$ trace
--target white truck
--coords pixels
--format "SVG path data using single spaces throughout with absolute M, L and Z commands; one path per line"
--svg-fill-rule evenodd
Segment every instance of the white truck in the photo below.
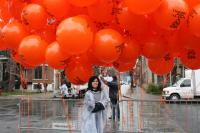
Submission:
M 186 70 L 185 73 L 185 78 L 182 78 L 179 80 L 173 85 L 169 87 L 167 87 L 163 89 L 163 93 L 162 95 L 163 99 L 167 100 L 171 100 L 188 99 L 194 99 L 192 98 L 200 96 L 200 69 L 196 70 Z

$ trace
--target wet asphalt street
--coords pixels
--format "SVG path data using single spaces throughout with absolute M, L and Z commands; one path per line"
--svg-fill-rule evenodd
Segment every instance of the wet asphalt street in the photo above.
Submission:
M 18 106 L 19 100 L 0 99 L 0 133 L 21 133 L 41 133 L 66 133 L 66 129 L 75 132 L 80 131 L 80 127 L 82 112 L 82 100 L 63 100 L 57 99 L 46 101 L 34 100 L 21 102 L 20 107 L 21 112 L 19 116 Z M 132 101 L 126 99 L 120 102 L 120 121 L 113 124 L 111 120 L 108 119 L 106 126 L 106 131 L 114 131 L 114 130 L 126 132 L 139 132 L 162 133 L 200 133 L 200 105 L 198 104 L 185 103 L 179 104 L 168 104 L 163 102 L 147 101 Z M 24 128 L 31 128 L 31 130 L 24 129 L 18 130 L 18 125 Z

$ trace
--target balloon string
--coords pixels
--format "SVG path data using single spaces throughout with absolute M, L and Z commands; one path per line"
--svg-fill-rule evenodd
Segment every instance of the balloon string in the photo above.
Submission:
M 47 89 L 46 76 L 46 66 L 44 63 L 42 66 L 42 70 L 43 82 L 44 90 L 44 94 L 45 100 L 47 97 L 46 93 Z M 45 121 L 46 119 L 47 114 L 46 116 L 47 113 L 47 101 L 46 99 L 45 102 L 44 108 L 45 112 L 44 110 L 45 116 Z
M 64 113 L 65 113 L 67 125 L 70 133 L 72 133 L 72 131 L 69 118 L 68 115 L 66 108 L 69 108 L 67 107 L 66 106 L 65 101 L 66 100 L 62 99 L 63 103 Z
M 30 128 L 30 96 L 28 96 L 28 104 L 27 117 L 27 127 Z M 28 133 L 29 133 L 30 130 L 27 130 Z
M 24 89 L 26 88 L 26 84 L 27 84 L 25 79 L 24 76 L 24 68 L 20 63 L 20 68 L 19 66 L 20 70 L 20 78 L 22 86 L 22 96 L 24 93 Z
M 46 68 L 45 64 L 43 64 L 42 69 L 43 75 L 42 73 L 43 78 L 43 82 L 44 90 L 44 95 L 46 98 L 47 87 L 46 83 L 47 85 L 46 78 Z
M 142 108 L 143 104 L 143 101 L 141 101 L 140 106 L 140 132 L 142 132 L 143 126 L 143 117 L 142 113 L 143 107 Z M 141 99 L 144 100 L 144 91 L 142 87 L 141 88 Z
M 133 114 L 132 109 L 133 109 L 132 105 L 131 100 L 132 99 L 128 98 L 128 103 L 130 115 L 129 117 L 130 119 L 130 131 L 132 132 L 133 118 Z M 127 113 L 127 115 L 128 115 L 128 114 Z

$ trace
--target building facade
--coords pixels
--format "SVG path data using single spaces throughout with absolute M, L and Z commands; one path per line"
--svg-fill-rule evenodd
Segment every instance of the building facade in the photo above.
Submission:
M 35 91 L 38 90 L 37 85 L 39 82 L 42 86 L 42 90 L 44 90 L 44 83 L 47 84 L 47 89 L 48 91 L 52 91 L 54 88 L 54 83 L 55 79 L 54 76 L 55 70 L 47 65 L 41 65 L 35 68 L 31 69 L 26 69 L 22 70 L 22 69 L 18 63 L 14 62 L 10 56 L 9 51 L 0 51 L 0 89 L 6 89 L 10 90 L 17 89 L 21 89 L 23 88 L 21 84 L 22 82 L 22 80 L 26 82 L 27 84 L 27 89 L 31 91 Z

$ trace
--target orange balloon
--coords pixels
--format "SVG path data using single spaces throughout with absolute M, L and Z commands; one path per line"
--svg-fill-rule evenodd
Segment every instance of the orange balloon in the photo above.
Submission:
M 0 50 L 6 50 L 7 48 L 5 44 L 4 43 L 3 39 L 1 35 L 2 31 L 2 27 L 3 28 L 5 24 L 3 20 L 1 18 L 0 20 Z
M 69 2 L 70 3 L 75 6 L 82 7 L 89 6 L 95 3 L 97 0 L 68 0 Z
M 92 49 L 91 48 L 88 52 L 87 50 L 87 54 L 86 54 L 91 64 L 97 66 L 110 67 L 114 66 L 111 64 L 113 63 L 106 63 L 101 61 L 96 57 L 95 56 Z
M 121 63 L 128 63 L 133 62 L 133 60 L 139 56 L 141 52 L 141 46 L 134 40 L 129 40 L 128 42 L 124 43 L 121 54 L 120 55 L 118 59 L 118 62 Z
M 64 53 L 75 54 L 80 54 L 86 52 L 92 44 L 93 42 L 93 34 L 89 26 L 88 27 L 88 22 L 84 18 L 77 16 L 75 17 L 71 17 L 64 20 L 58 25 L 56 33 L 57 38 L 56 39 L 60 45 L 62 50 Z
M 167 74 L 171 72 L 174 66 L 174 59 L 170 54 L 166 54 L 164 58 L 156 59 L 149 59 L 148 62 L 148 66 L 150 70 L 154 73 L 158 75 L 162 75 Z M 163 67 L 158 67 L 161 66 Z
M 38 66 L 31 65 L 25 62 L 21 62 L 23 63 L 19 63 L 26 69 L 33 69 L 37 67 Z
M 56 33 L 55 35 L 56 31 L 57 30 L 52 29 L 52 30 L 45 29 L 42 31 L 36 32 L 34 33 L 38 35 L 43 39 L 49 44 L 55 41 L 56 39 Z
M 134 14 L 133 13 L 129 11 L 128 7 L 123 6 L 118 9 L 120 9 L 119 13 L 118 13 L 116 18 L 118 23 L 119 23 L 121 27 L 125 29 L 129 32 L 129 36 L 131 36 L 135 39 L 139 41 L 143 40 L 147 33 L 149 32 L 150 28 L 149 24 L 149 20 L 146 16 L 142 15 L 138 15 Z
M 13 17 L 11 13 L 9 8 L 10 6 L 10 1 L 4 0 L 0 0 L 0 11 L 1 9 L 0 14 L 1 18 L 6 22 L 9 22 L 10 19 L 13 18 Z
M 39 5 L 43 6 L 43 0 L 29 0 L 30 2 L 29 3 L 39 4 Z
M 188 23 L 189 21 L 188 25 L 189 23 L 189 28 L 190 32 L 197 36 L 198 37 L 200 37 L 200 25 L 199 27 L 200 21 L 200 2 L 199 5 L 195 6 L 191 12 L 189 18 L 189 19 Z
M 156 59 L 164 57 L 164 55 L 165 55 L 167 51 L 166 52 L 167 48 L 167 42 L 161 38 L 156 36 L 149 36 L 145 42 L 142 47 L 142 52 L 145 57 L 152 59 Z
M 188 5 L 191 10 L 194 6 L 195 6 L 199 4 L 200 4 L 200 0 L 185 0 L 185 1 Z
M 0 50 L 4 50 L 2 51 L 7 50 L 7 47 L 2 43 L 0 43 Z
M 131 63 L 122 63 L 114 62 L 113 65 L 116 70 L 120 72 L 126 72 L 132 70 L 134 68 L 136 61 L 136 59 L 135 59 L 131 61 L 133 62 Z
M 70 17 L 77 16 L 81 14 L 82 15 L 87 15 L 88 13 L 87 8 L 85 7 L 79 7 L 71 5 L 70 6 L 70 10 L 69 15 Z
M 20 56 L 17 51 L 11 50 L 11 56 L 14 61 L 18 63 L 21 63 L 22 61 L 21 57 Z
M 68 57 L 69 59 L 69 56 L 63 54 L 61 51 L 59 44 L 56 42 L 51 43 L 48 47 L 47 47 L 45 55 L 46 60 L 47 64 L 53 68 L 58 69 L 64 69 L 65 65 L 65 62 Z
M 109 22 L 113 20 L 114 18 L 114 14 L 112 13 L 113 9 L 113 5 L 112 0 L 98 0 L 96 3 L 88 7 L 88 14 L 92 20 L 93 19 L 94 21 L 101 22 Z
M 178 34 L 174 34 L 176 35 L 169 36 L 169 38 L 167 40 L 167 51 L 173 55 L 174 57 L 178 57 L 180 53 L 184 47 L 184 45 L 181 45 L 179 42 Z
M 70 7 L 69 2 L 68 4 L 67 0 L 43 0 L 43 4 L 46 9 L 48 12 L 49 13 L 55 17 L 56 19 L 61 20 L 62 20 L 62 19 L 67 17 L 69 13 Z
M 101 66 L 105 64 L 105 63 L 101 61 L 96 57 L 95 57 L 94 53 L 92 49 L 89 49 L 86 53 L 86 54 L 92 65 L 94 65 Z
M 78 57 L 72 58 L 71 59 L 67 66 L 65 70 L 65 74 L 68 80 L 74 84 L 80 85 L 81 84 L 85 84 L 93 74 L 93 70 L 92 67 L 88 61 L 85 57 L 80 57 L 76 56 Z
M 175 30 L 179 28 L 184 21 L 186 21 L 189 11 L 188 7 L 184 0 L 164 0 L 158 9 L 158 10 L 155 11 L 153 15 L 155 21 L 157 25 L 159 25 L 161 28 L 169 30 Z
M 33 29 L 42 29 L 47 23 L 47 14 L 45 10 L 41 5 L 35 4 L 29 4 L 23 8 L 21 15 L 22 22 L 26 25 Z
M 3 28 L 1 32 L 2 32 L 2 33 L 1 37 L 5 44 L 7 48 L 8 48 L 12 49 L 17 50 L 21 41 L 24 37 L 28 35 L 28 34 L 24 26 L 24 25 L 21 24 L 21 23 L 13 21 L 13 22 L 6 24 Z
M 23 60 L 22 58 L 17 51 L 12 50 L 11 52 L 11 56 L 14 61 L 21 64 L 22 66 L 26 68 L 31 69 L 37 66 L 34 65 L 31 65 L 24 61 Z
M 21 0 L 11 0 L 9 6 L 10 6 L 9 9 L 10 12 L 14 18 L 20 21 L 21 19 L 21 14 L 22 10 L 27 4 L 28 3 Z
M 103 29 L 96 33 L 93 48 L 94 55 L 101 61 L 107 63 L 113 63 L 119 56 L 122 50 L 123 38 L 120 33 L 112 29 Z
M 34 35 L 30 35 L 26 37 L 21 41 L 18 51 L 20 56 L 23 60 L 25 62 L 31 65 L 35 66 L 41 64 L 45 62 L 45 55 L 46 49 L 48 45 L 47 44 L 44 40 L 42 40 L 40 36 Z
M 73 56 L 72 56 L 68 59 L 67 59 L 66 63 L 68 68 L 71 67 L 73 68 L 73 63 L 76 63 L 74 62 L 79 63 L 80 63 L 84 65 L 85 66 L 90 67 L 92 64 L 88 56 L 87 57 L 87 53 L 84 53 L 79 55 Z
M 124 0 L 126 5 L 127 5 L 132 12 L 136 14 L 144 14 L 142 15 L 146 14 L 149 14 L 156 10 L 160 5 L 162 1 L 163 0 Z
M 193 69 L 199 69 L 200 67 L 200 49 L 184 49 L 181 53 L 180 58 L 181 62 L 188 68 Z
M 177 34 L 178 37 L 176 46 L 177 45 L 180 47 L 182 47 L 190 49 L 200 49 L 200 43 L 199 45 L 200 41 L 200 37 L 198 37 L 194 35 L 190 32 L 190 30 L 187 25 L 186 23 L 185 26 L 184 24 L 178 32 L 178 36 Z

